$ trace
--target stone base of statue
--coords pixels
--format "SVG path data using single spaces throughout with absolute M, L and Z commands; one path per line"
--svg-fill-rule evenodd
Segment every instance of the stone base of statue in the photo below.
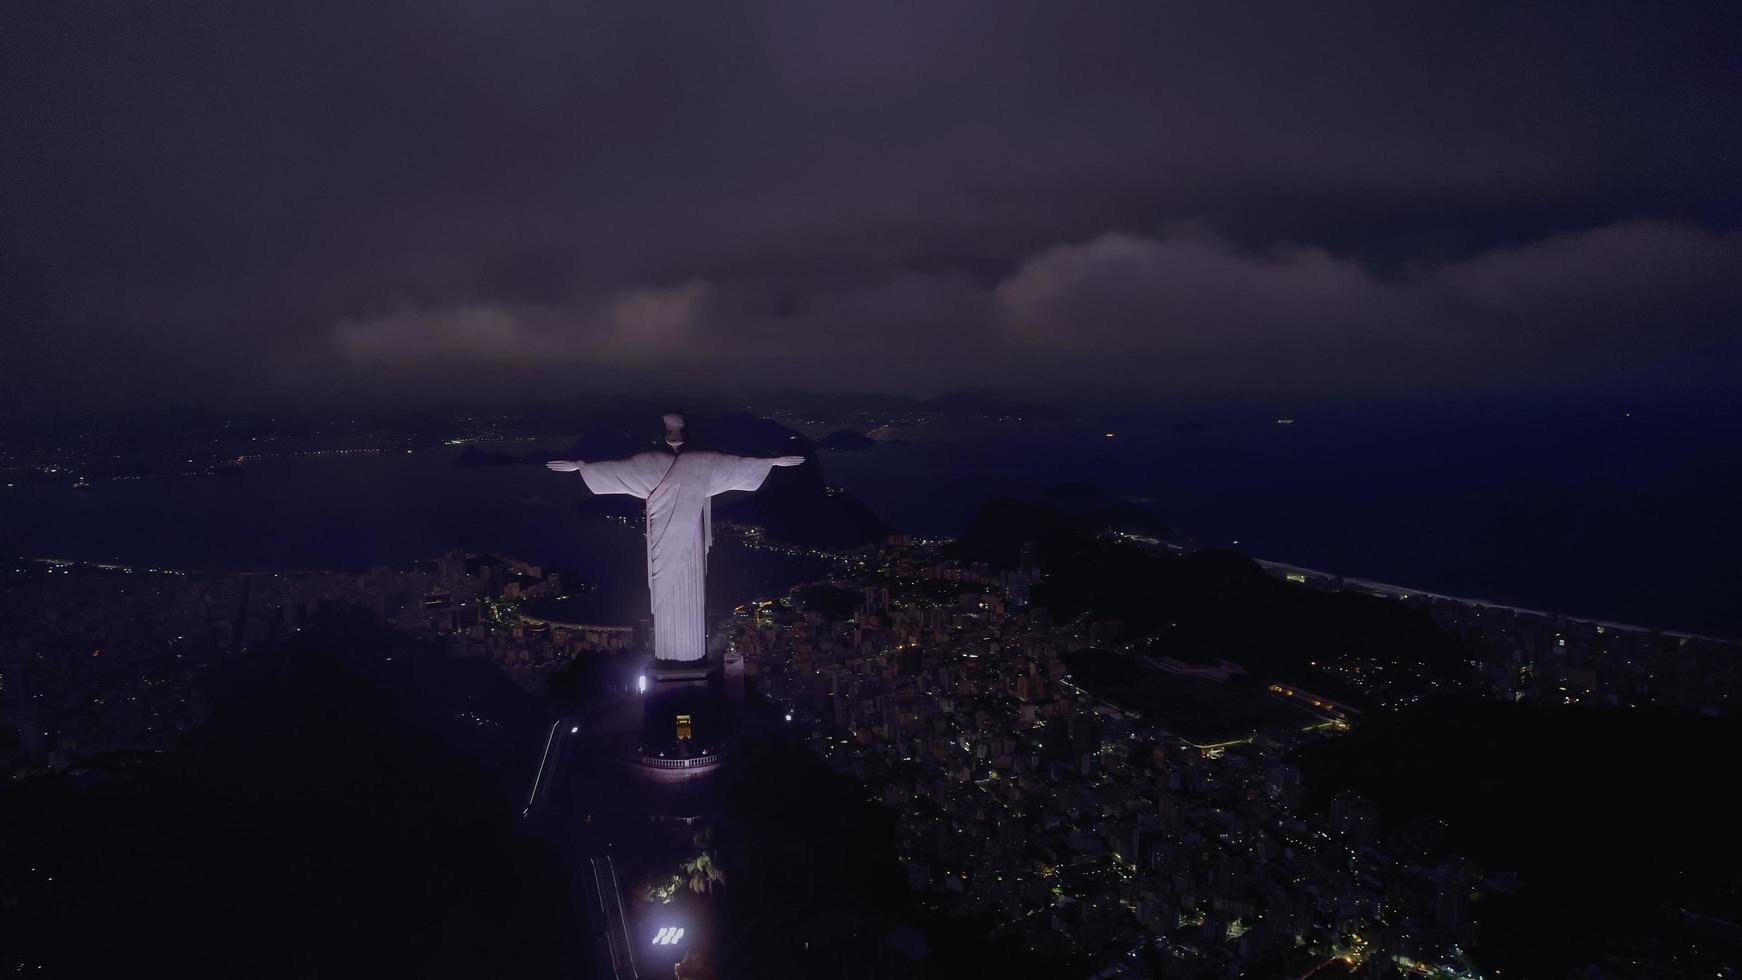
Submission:
M 735 728 L 733 715 L 725 694 L 723 665 L 717 653 L 703 659 L 684 662 L 654 661 L 649 669 L 636 762 L 645 776 L 657 782 L 689 781 L 711 775 L 724 764 Z
M 707 681 L 712 675 L 721 671 L 722 665 L 714 654 L 700 660 L 692 661 L 665 661 L 654 659 L 649 669 L 649 678 L 650 688 L 655 685 L 679 686 Z

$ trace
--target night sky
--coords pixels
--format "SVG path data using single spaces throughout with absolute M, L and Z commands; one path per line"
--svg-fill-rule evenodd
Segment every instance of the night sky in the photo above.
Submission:
M 1735 187 L 1742 136 L 1742 8 L 1732 2 L 1419 4 L 958 2 L 667 2 L 131 3 L 8 2 L 0 26 L 0 408 L 424 405 L 451 399 L 628 390 L 654 376 L 662 388 L 792 387 L 929 394 L 972 385 L 1050 397 L 1137 401 L 1159 396 L 1488 394 L 1551 390 L 1623 395 L 1724 391 L 1742 376 L 1742 198 Z

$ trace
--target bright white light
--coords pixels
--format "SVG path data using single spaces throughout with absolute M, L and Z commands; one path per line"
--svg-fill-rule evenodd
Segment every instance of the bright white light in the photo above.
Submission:
M 676 930 L 671 927 L 662 927 L 655 935 L 652 942 L 655 945 L 665 944 L 669 935 Z
M 645 693 L 647 688 L 647 679 L 645 675 L 639 675 L 637 682 L 637 687 L 638 693 Z
M 579 729 L 578 730 L 578 725 L 571 727 L 571 734 L 577 734 Z
M 793 720 L 793 716 L 790 712 L 785 714 L 785 721 L 790 722 Z
M 680 927 L 676 929 L 674 934 L 668 939 L 668 944 L 675 944 L 682 939 L 682 938 L 686 930 Z

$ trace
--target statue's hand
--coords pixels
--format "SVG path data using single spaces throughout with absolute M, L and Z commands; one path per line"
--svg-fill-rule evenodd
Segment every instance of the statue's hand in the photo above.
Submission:
M 801 456 L 783 456 L 772 459 L 772 465 L 779 467 L 792 467 L 802 465 L 805 461 L 805 457 Z
M 553 460 L 546 463 L 548 469 L 558 472 L 577 472 L 582 469 L 582 464 L 578 461 L 566 460 Z

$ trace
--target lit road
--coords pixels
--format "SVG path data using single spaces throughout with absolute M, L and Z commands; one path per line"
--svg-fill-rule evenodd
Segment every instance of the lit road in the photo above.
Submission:
M 584 916 L 593 952 L 593 968 L 584 975 L 608 977 L 618 980 L 636 980 L 640 976 L 636 969 L 616 865 L 606 845 L 588 828 L 565 827 L 545 820 L 544 834 L 567 858 L 574 907 Z M 564 716 L 553 721 L 541 748 L 539 763 L 521 815 L 530 822 L 544 817 L 559 782 L 570 746 L 584 741 L 586 729 Z
M 637 780 L 624 769 L 625 737 L 639 732 L 645 700 L 634 694 L 602 697 L 553 720 L 535 749 L 537 763 L 522 800 L 524 825 L 561 854 L 570 890 L 569 905 L 589 948 L 578 975 L 626 980 L 670 975 L 674 964 L 706 934 L 706 920 L 680 900 L 648 911 L 630 900 L 627 892 L 640 884 L 625 875 L 645 874 L 648 854 L 660 851 L 659 862 L 674 856 L 661 853 L 665 845 L 649 845 L 644 832 L 650 815 L 674 807 L 686 815 L 695 804 L 691 794 Z
M 561 737 L 561 729 L 566 725 L 566 719 L 558 718 L 552 724 L 546 739 L 538 768 L 523 811 L 523 818 L 529 816 L 548 794 L 552 780 L 548 775 L 559 763 L 563 748 L 567 740 Z M 570 725 L 568 734 L 573 734 L 578 730 L 578 726 Z
M 640 954 L 654 941 L 652 935 L 642 936 L 642 925 L 635 920 L 623 892 L 625 886 L 614 849 L 601 823 L 575 812 L 575 795 L 586 779 L 578 772 L 598 744 L 598 729 L 623 709 L 639 706 L 639 698 L 613 699 L 552 722 L 539 750 L 538 764 L 525 799 L 522 817 L 563 854 L 570 884 L 572 906 L 581 917 L 592 950 L 583 976 L 633 980 L 650 975 L 641 973 Z
M 613 857 L 608 854 L 603 857 L 589 859 L 594 881 L 594 891 L 598 901 L 598 911 L 603 920 L 603 932 L 607 947 L 613 976 L 621 980 L 633 980 L 638 977 L 633 949 L 634 944 L 623 902 L 620 882 Z

